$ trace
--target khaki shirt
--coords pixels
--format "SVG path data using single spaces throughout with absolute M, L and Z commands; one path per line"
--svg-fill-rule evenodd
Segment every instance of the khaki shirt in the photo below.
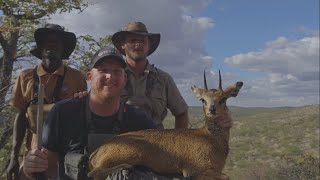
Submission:
M 15 107 L 19 109 L 27 109 L 29 105 L 33 98 L 33 69 L 27 69 L 22 71 L 16 80 L 14 87 L 13 87 L 10 104 Z M 85 91 L 87 88 L 87 86 L 85 78 L 81 72 L 72 68 L 68 67 L 63 82 L 59 96 L 60 99 L 65 99 L 73 97 L 74 93 Z M 58 76 L 62 76 L 64 73 L 64 65 L 61 65 L 56 71 L 51 74 L 46 72 L 43 68 L 42 65 L 38 65 L 37 72 L 39 78 L 39 82 L 44 84 L 44 98 L 48 104 L 52 103 L 53 96 L 53 92 L 55 87 Z M 29 146 L 32 140 L 32 148 L 35 144 L 35 134 L 32 134 L 29 129 L 28 131 L 26 144 L 28 151 L 31 147 Z
M 165 118 L 167 114 L 167 107 L 171 112 L 175 116 L 179 115 L 187 111 L 188 107 L 186 103 L 180 93 L 174 81 L 171 76 L 167 73 L 153 66 L 148 63 L 145 71 L 142 76 L 136 77 L 131 69 L 127 66 L 126 70 L 128 77 L 128 81 L 125 89 L 123 93 L 123 98 L 128 99 L 127 104 L 131 104 L 139 107 L 143 109 L 151 116 L 158 128 L 164 128 L 162 123 Z M 152 78 L 147 86 L 148 78 Z

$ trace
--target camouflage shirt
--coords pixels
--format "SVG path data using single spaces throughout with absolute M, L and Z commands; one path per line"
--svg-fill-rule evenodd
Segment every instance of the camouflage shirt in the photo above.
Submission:
M 164 128 L 162 123 L 165 118 L 167 114 L 167 107 L 171 112 L 175 116 L 179 115 L 187 111 L 188 107 L 186 103 L 180 93 L 172 77 L 167 73 L 147 63 L 147 67 L 141 77 L 135 77 L 133 71 L 128 67 L 126 68 L 126 72 L 128 76 L 128 80 L 125 89 L 123 93 L 123 98 L 127 99 L 127 104 L 131 104 L 139 107 L 143 109 L 151 116 L 158 128 Z

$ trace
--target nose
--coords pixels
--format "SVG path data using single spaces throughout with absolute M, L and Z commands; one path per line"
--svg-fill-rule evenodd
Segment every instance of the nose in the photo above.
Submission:
M 216 112 L 216 108 L 215 105 L 211 105 L 209 109 L 210 112 L 212 113 Z
M 105 75 L 106 79 L 110 79 L 112 77 L 112 73 L 106 73 Z

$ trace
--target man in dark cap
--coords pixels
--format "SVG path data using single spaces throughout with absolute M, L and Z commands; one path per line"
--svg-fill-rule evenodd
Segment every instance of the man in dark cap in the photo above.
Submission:
M 92 152 L 109 137 L 115 134 L 146 129 L 155 128 L 151 118 L 142 110 L 126 104 L 121 100 L 121 94 L 127 80 L 127 76 L 124 70 L 125 62 L 120 53 L 115 48 L 105 48 L 98 51 L 91 60 L 90 70 L 87 74 L 87 78 L 91 87 L 89 94 L 83 98 L 77 98 L 61 101 L 55 104 L 45 121 L 43 128 L 43 133 L 42 137 L 43 143 L 43 150 L 33 149 L 27 154 L 24 160 L 24 171 L 27 176 L 32 178 L 32 173 L 46 171 L 49 179 L 60 179 L 67 180 L 72 178 L 82 180 L 87 179 L 85 174 L 79 173 L 81 170 L 71 168 L 83 167 L 84 163 L 80 165 L 74 162 L 75 156 L 84 155 L 88 155 Z M 59 176 L 57 173 L 57 162 L 59 165 Z
M 185 101 L 181 95 L 172 77 L 166 72 L 150 64 L 147 58 L 150 55 L 156 50 L 160 42 L 160 34 L 156 33 L 149 33 L 145 25 L 141 22 L 129 22 L 123 29 L 112 36 L 112 41 L 115 46 L 122 54 L 126 56 L 126 60 L 127 66 L 126 70 L 128 77 L 128 81 L 123 96 L 127 101 L 128 104 L 132 104 L 144 109 L 152 117 L 158 128 L 164 128 L 162 123 L 167 114 L 167 107 L 175 117 L 175 128 L 188 128 L 188 107 Z
M 68 59 L 71 54 L 74 50 L 76 45 L 76 37 L 74 33 L 65 31 L 61 26 L 54 24 L 47 24 L 45 27 L 37 29 L 34 34 L 36 45 L 36 47 L 29 52 L 43 62 L 32 69 L 27 69 L 22 71 L 16 80 L 13 90 L 10 104 L 18 109 L 18 112 L 15 119 L 13 131 L 13 143 L 10 163 L 7 169 L 7 179 L 17 179 L 19 173 L 20 179 L 23 179 L 23 173 L 19 172 L 19 154 L 23 140 L 26 134 L 26 146 L 25 153 L 36 147 L 36 118 L 38 87 L 39 83 L 43 84 L 44 88 L 44 114 L 46 114 L 57 101 L 71 97 L 77 92 L 86 90 L 87 86 L 85 78 L 81 72 L 70 67 L 65 66 L 62 61 Z

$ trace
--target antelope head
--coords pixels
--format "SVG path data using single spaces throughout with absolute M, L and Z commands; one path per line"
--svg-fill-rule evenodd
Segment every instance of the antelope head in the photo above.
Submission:
M 199 88 L 193 85 L 191 88 L 193 92 L 196 96 L 198 99 L 202 101 L 203 109 L 206 117 L 213 117 L 213 116 L 222 114 L 226 112 L 228 112 L 228 108 L 226 104 L 227 99 L 231 97 L 236 97 L 243 84 L 243 82 L 238 82 L 235 84 L 230 86 L 224 90 L 222 88 L 221 75 L 219 69 L 219 89 L 208 89 L 207 87 L 205 71 L 204 72 L 204 83 L 205 89 Z

